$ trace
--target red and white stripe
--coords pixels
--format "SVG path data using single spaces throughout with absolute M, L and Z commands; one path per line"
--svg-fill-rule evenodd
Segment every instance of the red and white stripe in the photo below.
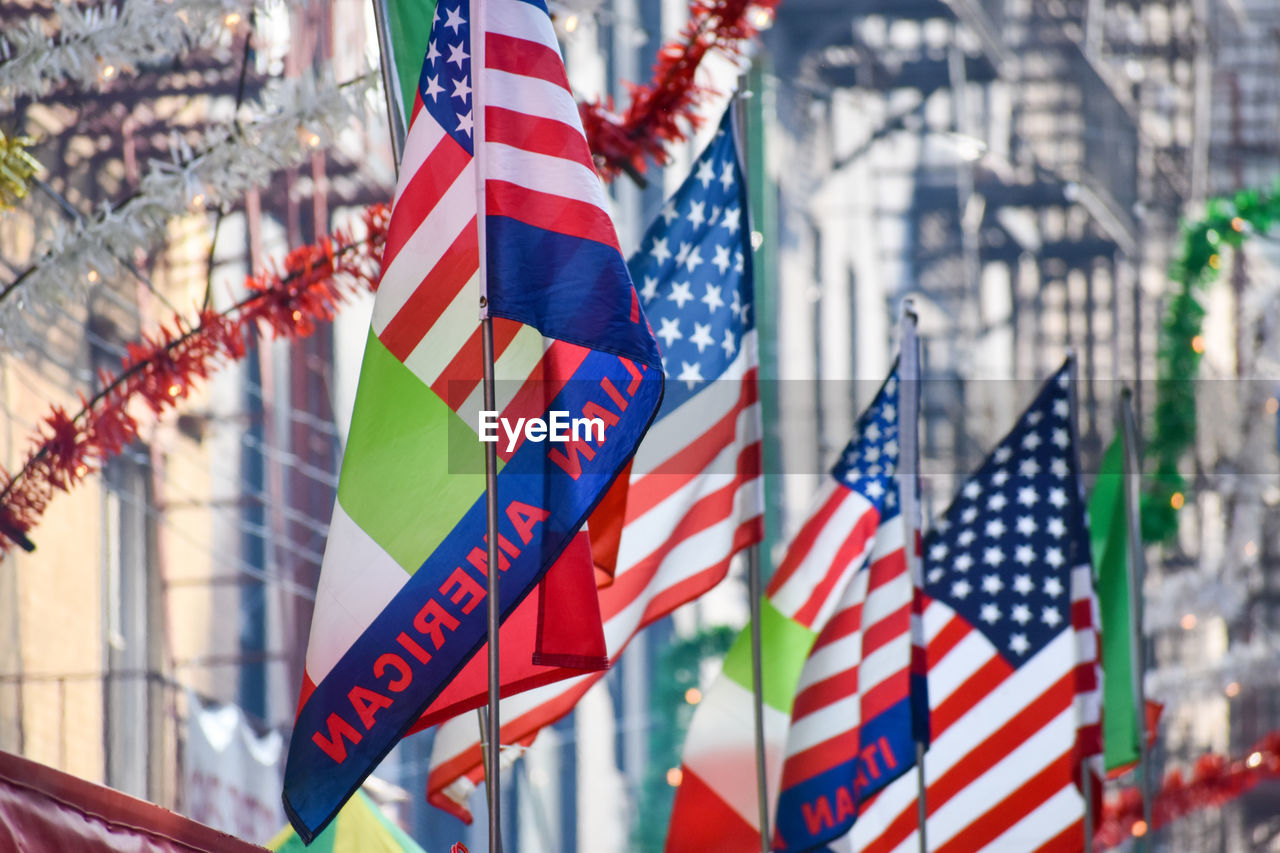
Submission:
M 1034 657 L 1014 669 L 982 634 L 940 601 L 927 604 L 924 616 L 929 668 L 928 681 L 933 739 L 925 760 L 929 848 L 936 853 L 983 851 L 1079 851 L 1083 844 L 1083 802 L 1078 785 L 1078 755 L 1088 747 L 1080 735 L 1091 723 L 1081 716 L 1080 689 L 1096 693 L 1096 647 L 1088 566 L 1073 570 L 1073 630 L 1063 631 Z M 831 845 L 833 850 L 866 853 L 914 853 L 916 849 L 916 775 L 910 774 L 895 781 L 865 805 L 849 835 Z
M 859 727 L 862 720 L 871 718 L 909 695 L 910 628 L 912 587 L 903 549 L 904 530 L 900 517 L 878 530 L 867 570 L 858 572 L 845 589 L 835 613 L 820 632 L 801 673 L 792 710 L 781 785 L 784 789 L 853 758 L 860 750 Z
M 615 580 L 598 592 L 610 660 L 616 660 L 637 631 L 714 586 L 726 576 L 733 554 L 759 541 L 762 533 L 761 424 L 756 378 L 756 343 L 754 330 L 745 336 L 736 359 L 722 376 L 652 426 L 635 457 Z M 482 774 L 477 728 L 472 717 L 464 716 L 443 723 L 435 734 L 427 799 L 469 821 L 465 803 Z M 564 716 L 603 674 L 591 674 L 562 681 L 501 700 L 502 743 L 529 744 L 538 730 Z

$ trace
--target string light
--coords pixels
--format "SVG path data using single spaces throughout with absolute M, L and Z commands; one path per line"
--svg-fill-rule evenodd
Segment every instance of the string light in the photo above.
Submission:
M 1273 397 L 1268 399 L 1264 405 L 1264 408 L 1267 414 L 1274 415 L 1280 412 L 1280 399 Z
M 703 696 L 699 688 L 695 687 L 691 687 L 685 692 L 684 697 L 686 702 L 691 705 L 697 705 L 702 700 Z
M 1148 830 L 1148 826 L 1145 820 L 1139 819 L 1132 826 L 1131 832 L 1134 837 L 1141 837 L 1145 836 Z
M 1257 768 L 1262 764 L 1263 758 L 1261 752 L 1257 752 L 1255 751 L 1248 756 L 1246 763 L 1249 768 Z
M 1193 630 L 1196 626 L 1198 621 L 1196 615 L 1192 613 L 1186 613 L 1180 621 L 1180 624 L 1183 629 L 1188 631 Z
M 669 786 L 674 787 L 678 787 L 681 785 L 683 778 L 683 774 L 681 768 L 677 767 L 668 768 L 666 775 L 666 779 Z
M 225 15 L 224 22 L 225 26 L 229 29 L 233 29 L 239 24 L 242 19 L 242 17 L 239 12 L 233 11 Z
M 1227 697 L 1232 698 L 1236 697 L 1240 691 L 1240 686 L 1238 682 L 1231 682 L 1226 687 L 1224 691 Z
M 1170 504 L 1173 509 L 1178 510 L 1184 506 L 1185 502 L 1185 496 L 1180 492 L 1175 492 L 1170 499 Z
M 1191 341 L 1191 349 L 1198 354 L 1202 354 L 1205 352 L 1206 346 L 1205 340 L 1203 335 L 1195 335 Z

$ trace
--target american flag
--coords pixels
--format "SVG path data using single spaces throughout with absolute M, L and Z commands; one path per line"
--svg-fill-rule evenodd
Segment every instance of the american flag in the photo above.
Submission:
M 634 459 L 616 577 L 599 594 L 609 658 L 614 661 L 637 631 L 711 588 L 726 576 L 733 554 L 760 541 L 762 535 L 761 434 L 746 188 L 738 155 L 730 110 L 681 188 L 668 200 L 629 263 L 646 314 L 659 339 L 668 380 L 662 408 Z M 465 801 L 482 773 L 474 720 L 460 717 L 441 726 L 436 735 L 427 793 L 432 802 L 468 820 Z M 528 743 L 539 729 L 566 714 L 600 675 L 559 682 L 502 701 L 503 743 Z
M 861 802 L 915 766 L 915 737 L 923 737 L 927 700 L 922 679 L 912 677 L 913 658 L 922 642 L 919 620 L 912 617 L 920 594 L 908 568 L 905 528 L 896 479 L 902 441 L 912 441 L 914 433 L 899 432 L 899 404 L 902 385 L 894 376 L 859 425 L 860 440 L 850 444 L 832 473 L 841 486 L 829 486 L 834 499 L 857 505 L 859 497 L 869 502 L 879 520 L 865 514 L 849 529 L 854 531 L 874 523 L 874 536 L 862 567 L 842 587 L 829 618 L 820 611 L 814 625 L 819 631 L 799 678 L 785 748 L 773 848 L 782 851 L 810 850 L 849 832 Z M 838 556 L 813 562 L 815 569 L 830 561 L 829 573 L 815 586 L 817 591 L 846 565 Z M 838 536 L 838 522 L 820 512 L 811 523 L 831 525 L 828 536 Z M 792 563 L 790 556 L 778 572 L 783 579 Z M 785 578 L 794 587 L 797 579 Z
M 1081 850 L 1083 803 L 1079 788 L 1081 758 L 1098 752 L 1099 676 L 1088 534 L 1076 452 L 1070 364 L 1048 381 L 1014 428 L 969 479 L 924 542 L 928 602 L 924 615 L 933 742 L 926 761 L 928 841 L 931 851 L 998 851 Z M 833 848 L 871 852 L 916 850 L 916 782 L 909 777 L 885 789 L 861 814 L 846 845 Z

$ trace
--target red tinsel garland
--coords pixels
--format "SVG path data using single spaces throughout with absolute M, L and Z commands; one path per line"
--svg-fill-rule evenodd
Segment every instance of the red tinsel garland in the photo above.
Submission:
M 771 14 L 779 0 L 692 0 L 688 21 L 679 38 L 661 48 L 654 68 L 653 81 L 648 85 L 629 85 L 631 104 L 622 117 L 614 113 L 612 99 L 579 103 L 579 109 L 588 141 L 602 175 L 611 180 L 624 171 L 636 177 L 645 170 L 647 159 L 664 165 L 669 159 L 665 146 L 669 143 L 687 139 L 687 133 L 700 127 L 702 120 L 696 109 L 714 92 L 694 82 L 696 70 L 709 51 L 716 50 L 730 57 L 740 56 L 742 45 L 757 32 L 747 15 L 749 10 L 760 10 L 762 14 Z
M 390 214 L 388 204 L 369 207 L 363 215 L 366 234 L 358 239 L 345 230 L 290 252 L 279 268 L 246 279 L 249 296 L 224 313 L 204 309 L 192 324 L 179 315 L 152 335 L 129 345 L 119 373 L 99 375 L 102 390 L 88 400 L 81 394 L 81 408 L 74 416 L 58 405 L 46 416 L 24 464 L 15 476 L 0 471 L 0 553 L 16 544 L 30 551 L 33 547 L 26 535 L 43 513 L 56 492 L 69 490 L 120 452 L 138 436 L 139 423 L 129 409 L 134 400 L 142 400 L 157 416 L 187 396 L 196 380 L 205 378 L 222 363 L 244 357 L 247 337 L 265 329 L 276 337 L 308 336 L 318 323 L 331 321 L 338 304 L 359 286 L 375 287 Z
M 178 316 L 155 334 L 129 346 L 120 374 L 100 376 L 103 390 L 88 400 L 81 394 L 81 408 L 74 416 L 56 405 L 45 418 L 23 467 L 14 476 L 0 469 L 0 555 L 16 544 L 30 551 L 34 548 L 27 536 L 57 491 L 67 491 L 119 453 L 137 436 L 139 424 L 128 408 L 139 397 L 158 415 L 186 396 L 194 380 L 206 377 L 220 362 L 244 357 L 246 336 L 265 326 L 276 337 L 308 336 L 319 322 L 331 321 L 337 303 L 359 282 L 374 288 L 389 215 L 389 206 L 377 205 L 365 212 L 368 235 L 359 241 L 342 232 L 289 253 L 280 269 L 248 279 L 251 296 L 224 314 L 203 310 L 193 324 Z M 695 83 L 695 71 L 711 50 L 733 57 L 740 55 L 742 44 L 757 32 L 746 16 L 752 8 L 770 14 L 779 0 L 692 0 L 688 22 L 679 38 L 660 49 L 651 85 L 630 87 L 632 101 L 624 116 L 614 115 L 612 101 L 581 103 L 580 110 L 588 141 L 606 180 L 625 172 L 639 177 L 649 160 L 666 164 L 668 143 L 686 140 L 703 122 L 696 109 L 714 92 Z
M 1219 806 L 1242 795 L 1263 780 L 1280 777 L 1280 732 L 1273 732 L 1259 742 L 1245 759 L 1230 761 L 1219 755 L 1206 754 L 1195 763 L 1190 782 L 1177 769 L 1169 773 L 1152 803 L 1152 827 L 1140 828 L 1145 833 L 1200 809 Z M 1135 824 L 1142 820 L 1141 795 L 1137 788 L 1126 788 L 1107 800 L 1102 809 L 1102 819 L 1095 835 L 1095 849 L 1103 850 L 1118 846 L 1134 834 Z

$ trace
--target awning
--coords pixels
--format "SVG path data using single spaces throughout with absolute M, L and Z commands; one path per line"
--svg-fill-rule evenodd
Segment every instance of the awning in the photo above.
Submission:
M 72 851 L 92 853 L 264 853 L 264 849 L 222 833 L 152 804 L 8 753 L 0 752 L 0 850 L 35 851 Z

